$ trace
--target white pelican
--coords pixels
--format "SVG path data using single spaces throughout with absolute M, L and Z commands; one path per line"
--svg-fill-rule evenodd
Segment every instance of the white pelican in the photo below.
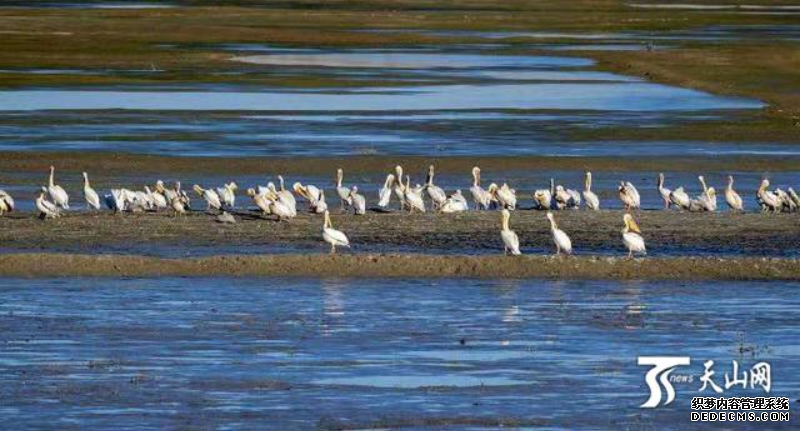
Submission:
M 324 213 L 323 238 L 325 242 L 331 244 L 331 254 L 335 253 L 336 246 L 350 247 L 349 241 L 346 235 L 342 232 L 333 228 L 332 225 L 329 212 L 325 211 Z
M 234 182 L 223 184 L 223 186 L 216 189 L 217 195 L 219 196 L 221 204 L 225 207 L 229 209 L 234 208 L 235 204 L 235 192 L 238 188 L 238 185 Z
M 392 174 L 388 174 L 385 181 L 383 186 L 379 192 L 379 197 L 378 208 L 386 209 L 390 203 L 391 198 L 392 194 L 392 187 L 395 181 L 395 176 Z
M 335 184 L 337 193 L 340 198 L 341 207 L 341 211 L 344 211 L 345 207 L 352 204 L 350 197 L 350 189 L 342 185 L 344 176 L 342 168 L 338 168 L 336 175 L 336 180 Z
M 624 227 L 622 231 L 622 239 L 624 244 L 629 251 L 628 259 L 632 259 L 634 253 L 646 254 L 646 249 L 644 240 L 641 235 L 641 230 L 630 214 L 626 213 L 623 218 L 624 222 Z
M 156 192 L 151 191 L 150 187 L 145 185 L 145 191 L 149 194 L 150 198 L 153 203 L 156 210 L 162 210 L 168 208 L 168 203 L 165 196 L 161 193 L 156 191 Z
M 533 198 L 534 202 L 534 208 L 538 210 L 548 210 L 553 209 L 554 205 L 553 204 L 552 191 L 548 189 L 539 189 L 534 192 Z
M 555 194 L 554 192 L 553 197 L 555 204 L 555 209 L 562 210 L 568 208 L 576 208 L 576 203 L 573 198 L 573 195 L 561 185 L 557 185 L 555 188 Z
M 83 172 L 84 186 L 84 190 L 85 200 L 87 205 L 87 209 L 91 209 L 100 210 L 100 201 L 99 196 L 95 190 L 91 187 L 88 176 L 88 172 Z
M 451 195 L 439 209 L 440 212 L 445 213 L 452 213 L 466 211 L 470 208 L 465 198 L 462 194 L 461 190 L 456 190 L 454 194 Z
M 13 211 L 15 207 L 15 203 L 12 197 L 4 190 L 0 190 L 0 215 Z
M 36 200 L 36 207 L 40 213 L 38 218 L 45 219 L 52 218 L 56 218 L 60 217 L 60 212 L 58 207 L 53 203 L 48 200 L 45 195 L 50 191 L 43 186 Z
M 780 199 L 774 192 L 767 190 L 770 184 L 769 179 L 763 178 L 756 195 L 758 201 L 761 206 L 763 211 L 770 210 L 773 212 L 778 212 L 781 210 L 782 204 Z
M 797 206 L 788 193 L 779 188 L 773 191 L 778 198 L 781 204 L 781 210 L 788 212 L 794 212 L 797 210 Z
M 742 202 L 742 198 L 733 188 L 733 175 L 728 175 L 728 185 L 725 189 L 725 201 L 728 205 L 731 211 L 744 211 L 744 203 Z
M 276 215 L 278 221 L 288 220 L 296 216 L 296 209 L 292 208 L 288 202 L 287 202 L 274 191 L 269 191 L 265 196 L 271 213 Z
M 586 207 L 592 210 L 600 210 L 600 204 L 598 196 L 591 190 L 592 182 L 592 174 L 588 170 L 585 174 L 585 188 L 583 192 L 583 198 L 586 204 Z
M 800 208 L 800 196 L 792 189 L 794 188 L 789 187 L 787 191 L 790 198 L 794 203 L 796 207 Z
M 503 209 L 501 215 L 501 232 L 500 230 L 501 237 L 505 246 L 504 250 L 504 254 L 508 256 L 509 252 L 513 255 L 521 255 L 519 247 L 519 239 L 516 233 L 509 228 L 510 213 L 507 209 Z
M 640 196 L 638 192 L 633 184 L 629 182 L 620 182 L 619 191 L 619 197 L 623 204 L 625 210 L 639 209 L 640 205 Z
M 703 193 L 698 197 L 697 201 L 700 210 L 712 212 L 716 211 L 717 207 L 717 202 L 715 189 L 712 187 L 708 187 L 703 176 L 702 175 L 697 177 L 703 188 Z
M 691 204 L 691 199 L 688 194 L 685 192 L 683 187 L 679 187 L 670 192 L 670 202 L 676 206 L 680 210 L 685 210 L 690 208 Z
M 480 184 L 481 183 L 480 168 L 476 166 L 472 168 L 473 184 L 470 189 L 475 205 L 475 209 L 478 210 L 482 209 L 486 210 L 490 208 L 492 197 L 491 193 L 482 188 Z
M 278 175 L 279 184 L 279 188 L 278 195 L 283 202 L 289 206 L 296 215 L 296 200 L 294 196 L 291 191 L 286 189 L 284 184 L 284 180 L 282 176 Z
M 495 189 L 494 195 L 501 207 L 507 209 L 511 210 L 515 210 L 517 202 L 516 194 L 516 190 L 510 188 L 507 183 L 503 183 L 503 185 Z
M 56 185 L 54 181 L 54 173 L 55 169 L 54 166 L 50 166 L 49 184 L 47 190 L 50 197 L 52 201 L 55 205 L 64 209 L 69 209 L 69 197 L 67 193 L 60 185 Z
M 667 210 L 669 209 L 671 202 L 671 196 L 672 192 L 669 188 L 664 187 L 665 177 L 663 173 L 659 173 L 657 184 L 659 193 L 664 203 L 664 209 Z
M 181 215 L 186 213 L 186 211 L 188 204 L 188 196 L 184 193 L 178 193 L 170 202 L 170 206 L 173 211 L 175 216 Z
M 422 187 L 418 185 L 414 188 L 410 188 L 410 177 L 406 175 L 406 183 L 404 187 L 405 195 L 404 193 L 406 205 L 410 208 L 409 209 L 412 214 L 415 210 L 421 212 L 425 212 L 425 206 L 424 201 L 422 197 Z
M 324 213 L 328 211 L 328 208 L 323 190 L 320 190 L 319 194 L 319 198 L 316 202 L 314 209 L 314 212 L 318 214 Z
M 355 215 L 364 215 L 366 212 L 366 204 L 365 197 L 358 193 L 358 189 L 357 186 L 353 186 L 350 193 L 350 197 L 354 211 Z
M 321 190 L 315 186 L 311 185 L 304 186 L 299 182 L 293 183 L 293 188 L 294 192 L 303 197 L 308 201 L 308 208 L 310 212 L 320 213 L 325 211 L 318 211 L 319 202 L 322 194 Z
M 433 210 L 436 210 L 441 207 L 447 199 L 447 197 L 443 189 L 439 187 L 434 184 L 434 165 L 430 165 L 428 175 L 427 175 L 425 188 L 431 200 Z
M 268 215 L 271 213 L 269 203 L 264 194 L 257 193 L 255 189 L 251 188 L 247 190 L 247 195 L 251 197 L 254 203 L 261 211 L 262 218 Z
M 400 203 L 399 206 L 400 210 L 404 210 L 406 205 L 405 198 L 405 187 L 403 183 L 403 170 L 402 166 L 398 165 L 395 168 L 395 176 L 396 182 L 393 190 L 398 199 Z
M 563 230 L 559 229 L 556 223 L 552 212 L 549 211 L 545 214 L 550 223 L 554 242 L 556 246 L 556 255 L 560 255 L 561 251 L 563 251 L 569 255 L 572 251 L 572 247 L 571 240 Z
M 219 196 L 215 190 L 211 189 L 203 189 L 200 185 L 194 184 L 193 188 L 197 195 L 202 197 L 207 203 L 207 211 L 213 210 L 221 210 L 222 206 Z

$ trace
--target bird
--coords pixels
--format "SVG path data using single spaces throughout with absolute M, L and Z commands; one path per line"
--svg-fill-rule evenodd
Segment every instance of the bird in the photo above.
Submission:
M 249 188 L 247 191 L 247 195 L 251 197 L 254 203 L 261 211 L 261 216 L 265 217 L 271 213 L 268 202 L 264 194 L 257 193 L 254 188 Z
M 205 189 L 200 186 L 196 184 L 192 187 L 197 195 L 203 197 L 207 204 L 206 210 L 209 211 L 213 209 L 216 210 L 221 210 L 222 204 L 219 196 L 215 190 L 211 189 Z
M 630 214 L 627 213 L 623 215 L 624 227 L 622 230 L 622 237 L 623 243 L 629 251 L 628 258 L 632 260 L 634 253 L 646 254 L 646 249 L 644 240 L 641 235 L 641 230 Z
M 5 214 L 6 212 L 10 212 L 14 211 L 15 207 L 15 202 L 12 196 L 5 191 L 0 189 L 0 216 Z
M 493 194 L 502 209 L 503 208 L 510 210 L 515 210 L 517 202 L 516 190 L 510 188 L 507 183 L 503 183 L 503 185 L 499 187 L 495 186 Z
M 782 208 L 782 204 L 780 199 L 774 192 L 767 190 L 770 184 L 769 179 L 765 178 L 762 180 L 756 195 L 758 201 L 763 211 L 779 212 Z
M 379 196 L 378 207 L 385 210 L 389 205 L 391 200 L 392 192 L 392 187 L 395 181 L 395 175 L 389 173 L 386 178 L 383 187 L 379 191 Z
M 296 216 L 296 210 L 281 196 L 275 191 L 273 185 L 273 190 L 268 191 L 265 196 L 269 209 L 270 213 L 275 215 L 278 221 L 287 221 Z
M 295 182 L 293 185 L 294 192 L 303 197 L 308 201 L 308 208 L 309 212 L 315 213 L 319 213 L 318 209 L 322 195 L 321 190 L 317 187 L 313 185 L 308 185 L 304 186 L 299 182 Z
M 83 172 L 84 184 L 84 193 L 87 206 L 87 209 L 91 209 L 100 210 L 100 201 L 99 196 L 95 190 L 91 187 L 88 176 L 88 172 Z
M 729 207 L 731 211 L 744 211 L 743 202 L 740 196 L 733 188 L 734 179 L 732 175 L 728 175 L 728 182 L 727 186 L 725 190 L 725 196 L 726 202 Z
M 406 205 L 411 213 L 416 211 L 425 213 L 425 205 L 424 201 L 422 197 L 422 187 L 419 185 L 413 188 L 410 187 L 410 177 L 406 175 L 406 183 L 404 187 L 404 193 Z
M 701 184 L 703 191 L 690 205 L 690 210 L 699 211 L 705 211 L 712 212 L 716 211 L 717 205 L 716 193 L 714 187 L 708 187 L 703 176 L 702 175 L 697 177 Z
M 324 213 L 329 210 L 328 209 L 328 208 L 323 190 L 320 190 L 319 194 L 319 198 L 316 202 L 314 208 L 314 212 L 318 214 Z
M 339 168 L 336 173 L 335 184 L 337 193 L 340 198 L 341 210 L 343 213 L 346 207 L 352 204 L 350 197 L 350 188 L 342 186 L 344 176 L 343 169 Z
M 491 202 L 491 193 L 481 187 L 481 171 L 479 167 L 476 166 L 472 168 L 473 184 L 470 189 L 475 205 L 475 209 L 478 210 L 482 209 L 484 210 L 489 209 Z
M 585 172 L 585 188 L 583 192 L 583 198 L 586 204 L 586 207 L 592 210 L 600 210 L 600 204 L 598 196 L 591 190 L 592 182 L 592 175 L 590 171 Z
M 154 192 L 150 190 L 149 186 L 145 186 L 145 191 L 149 194 L 154 206 L 155 211 L 166 209 L 168 207 L 168 203 L 165 196 L 158 191 Z
M 353 186 L 350 193 L 350 197 L 354 211 L 354 215 L 364 215 L 366 212 L 366 204 L 365 197 L 358 193 L 358 186 Z
M 282 176 L 278 174 L 279 185 L 279 189 L 277 193 L 280 198 L 286 205 L 290 207 L 293 212 L 293 216 L 296 215 L 296 200 L 292 192 L 285 188 L 284 180 Z
M 69 197 L 67 193 L 60 185 L 56 185 L 54 181 L 54 173 L 55 169 L 54 166 L 50 166 L 50 170 L 49 181 L 47 191 L 53 204 L 64 209 L 69 209 Z
M 509 254 L 513 255 L 521 255 L 519 247 L 519 239 L 517 234 L 509 228 L 510 213 L 508 209 L 503 209 L 501 213 L 501 229 L 500 234 L 505 246 L 504 251 L 505 256 Z
M 48 188 L 42 187 L 39 193 L 35 203 L 36 207 L 39 212 L 39 218 L 43 220 L 50 218 L 56 218 L 60 217 L 60 211 L 58 207 L 54 203 L 47 200 L 46 194 L 50 194 Z
M 640 196 L 637 189 L 635 187 L 631 182 L 620 182 L 619 191 L 619 196 L 625 210 L 631 210 L 640 208 Z
M 452 213 L 466 211 L 470 208 L 465 198 L 462 194 L 461 190 L 456 190 L 445 202 L 439 209 L 439 212 L 444 213 Z
M 174 216 L 182 215 L 186 213 L 186 211 L 188 204 L 188 196 L 184 193 L 177 193 L 170 201 L 170 207 L 172 208 Z
M 541 210 L 545 210 L 556 209 L 556 206 L 554 204 L 553 195 L 555 191 L 554 179 L 552 177 L 550 180 L 550 189 L 539 189 L 535 190 L 533 195 L 534 205 L 534 209 Z
M 686 210 L 690 208 L 691 204 L 691 199 L 682 186 L 673 190 L 670 194 L 670 201 L 674 206 L 680 210 Z
M 340 246 L 350 248 L 350 244 L 346 235 L 342 232 L 333 228 L 332 225 L 329 211 L 324 211 L 324 222 L 322 234 L 323 240 L 331 245 L 331 250 L 330 254 L 335 254 L 336 246 Z
M 405 199 L 405 187 L 403 183 L 403 170 L 402 166 L 398 165 L 395 168 L 395 176 L 396 180 L 395 185 L 393 190 L 399 201 L 399 207 L 401 211 L 405 209 L 406 204 Z
M 434 165 L 430 165 L 429 168 L 425 186 L 427 193 L 431 200 L 432 204 L 432 209 L 437 210 L 442 206 L 447 199 L 447 196 L 442 188 L 434 184 Z
M 229 209 L 233 209 L 235 205 L 235 192 L 238 188 L 238 186 L 234 181 L 229 183 L 223 184 L 223 186 L 216 189 L 217 194 L 223 207 Z
M 562 251 L 569 255 L 572 251 L 572 246 L 571 241 L 567 234 L 562 230 L 558 228 L 557 224 L 554 219 L 554 216 L 552 212 L 549 211 L 545 214 L 550 223 L 554 242 L 556 246 L 556 255 L 560 255 Z
M 672 191 L 668 188 L 664 187 L 665 177 L 663 173 L 659 173 L 657 184 L 659 193 L 664 203 L 664 209 L 667 210 L 669 209 L 671 202 L 671 197 Z

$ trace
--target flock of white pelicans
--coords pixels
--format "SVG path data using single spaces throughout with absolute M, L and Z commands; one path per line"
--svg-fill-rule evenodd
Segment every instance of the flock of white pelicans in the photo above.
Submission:
M 273 183 L 248 189 L 247 194 L 263 216 L 274 215 L 278 221 L 289 220 L 297 215 L 296 194 L 308 201 L 308 212 L 324 215 L 322 239 L 331 245 L 331 253 L 335 253 L 336 247 L 349 247 L 349 240 L 344 233 L 333 228 L 324 190 L 317 186 L 294 183 L 291 191 L 285 187 L 283 177 L 278 175 L 278 187 Z M 394 173 L 389 173 L 379 191 L 376 211 L 388 211 L 393 196 L 398 199 L 400 211 L 426 212 L 426 195 L 434 212 L 453 213 L 470 210 L 470 205 L 460 189 L 448 196 L 442 188 L 434 184 L 434 166 L 430 165 L 424 185 L 411 186 L 410 177 L 404 174 L 402 166 L 396 166 Z M 185 214 L 190 204 L 190 196 L 177 181 L 172 188 L 167 188 L 160 179 L 152 190 L 148 185 L 141 190 L 113 189 L 103 197 L 102 202 L 114 212 L 133 212 L 171 210 L 176 215 Z M 546 210 L 557 254 L 573 252 L 569 236 L 559 228 L 552 210 L 579 209 L 582 204 L 589 210 L 600 210 L 600 200 L 592 190 L 592 173 L 586 171 L 584 190 L 580 192 L 557 184 L 551 179 L 549 188 L 536 190 L 533 194 L 534 209 Z M 505 254 L 520 255 L 519 238 L 509 226 L 511 212 L 517 208 L 517 192 L 505 183 L 501 186 L 493 183 L 486 188 L 481 185 L 481 169 L 475 166 L 472 170 L 473 183 L 469 189 L 475 210 L 501 209 L 501 237 L 505 246 Z M 702 190 L 701 194 L 693 198 L 681 187 L 674 189 L 666 188 L 664 174 L 659 174 L 657 182 L 658 191 L 666 209 L 674 208 L 689 211 L 717 211 L 717 198 L 715 188 L 708 186 L 702 176 L 698 177 Z M 41 219 L 59 218 L 63 210 L 69 209 L 69 196 L 65 189 L 55 182 L 55 168 L 51 165 L 48 184 L 37 193 L 36 206 Z M 220 212 L 219 221 L 234 221 L 228 211 L 235 207 L 237 184 L 232 182 L 216 188 L 205 188 L 195 184 L 192 190 L 206 202 L 206 211 Z M 756 193 L 756 199 L 762 211 L 779 212 L 794 212 L 800 208 L 800 199 L 792 188 L 769 190 L 769 179 L 763 179 Z M 338 168 L 335 179 L 335 190 L 343 212 L 350 209 L 358 216 L 367 212 L 366 197 L 360 193 L 357 186 L 344 186 L 344 171 Z M 645 243 L 638 225 L 630 214 L 626 212 L 623 217 L 622 241 L 629 252 L 628 257 L 646 253 Z M 628 212 L 641 207 L 640 193 L 631 182 L 620 182 L 618 189 L 623 208 Z M 726 203 L 732 211 L 744 211 L 742 198 L 733 188 L 734 178 L 728 175 L 728 183 L 724 193 Z M 97 210 L 101 209 L 101 196 L 91 187 L 88 174 L 83 172 L 85 202 L 88 209 Z M 0 189 L 0 215 L 14 210 L 14 199 L 7 193 Z

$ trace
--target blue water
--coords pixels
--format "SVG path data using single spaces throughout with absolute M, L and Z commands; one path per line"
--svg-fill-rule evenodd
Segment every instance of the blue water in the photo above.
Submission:
M 640 355 L 683 355 L 692 357 L 692 364 L 675 372 L 700 377 L 703 360 L 714 360 L 719 385 L 735 359 L 745 368 L 764 360 L 772 365 L 772 395 L 790 397 L 793 406 L 800 390 L 798 358 L 797 283 L 683 282 L 594 282 L 463 280 L 170 279 L 63 279 L 35 280 L 3 279 L 0 283 L 0 388 L 2 419 L 16 430 L 51 429 L 316 429 L 496 429 L 501 421 L 521 424 L 508 429 L 664 429 L 709 429 L 689 422 L 690 400 L 698 394 L 699 382 L 676 384 L 676 402 L 650 411 L 638 408 L 649 396 L 643 377 L 648 368 L 635 365 Z M 763 390 L 730 390 L 725 396 L 765 396 Z M 769 429 L 796 429 L 794 418 L 792 423 L 772 425 Z M 725 429 L 753 429 L 752 425 L 727 423 Z

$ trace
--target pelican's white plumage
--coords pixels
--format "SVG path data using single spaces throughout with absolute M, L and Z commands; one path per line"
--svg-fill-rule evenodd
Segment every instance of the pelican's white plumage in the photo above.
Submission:
M 422 212 L 426 212 L 424 200 L 422 196 L 422 187 L 418 185 L 412 189 L 410 186 L 410 177 L 406 175 L 406 183 L 404 187 L 405 195 L 404 193 L 406 205 L 409 207 L 409 211 L 413 213 L 415 211 Z
M 430 165 L 428 175 L 427 175 L 425 188 L 429 197 L 430 197 L 432 204 L 432 209 L 437 210 L 444 204 L 447 199 L 447 196 L 442 188 L 434 184 L 434 165 Z
M 337 171 L 335 180 L 336 190 L 339 197 L 340 197 L 341 209 L 344 210 L 346 206 L 352 205 L 352 201 L 350 197 L 350 188 L 343 186 L 343 177 L 344 179 L 343 169 L 339 168 Z
M 586 207 L 592 210 L 600 210 L 600 204 L 598 196 L 591 190 L 592 184 L 592 174 L 588 170 L 585 174 L 585 188 L 583 192 L 583 197 L 586 204 Z
M 324 222 L 322 235 L 325 242 L 331 244 L 331 254 L 335 253 L 336 246 L 350 247 L 349 241 L 346 235 L 342 232 L 333 228 L 332 225 L 329 212 L 325 210 L 324 215 Z
M 196 184 L 192 187 L 197 195 L 202 197 L 207 203 L 207 210 L 221 210 L 222 204 L 219 196 L 215 190 L 211 189 L 205 189 L 200 186 Z
M 478 210 L 482 209 L 485 210 L 490 208 L 492 196 L 490 192 L 482 188 L 481 183 L 481 171 L 477 166 L 472 168 L 473 184 L 470 189 L 475 205 L 475 209 Z
M 388 174 L 385 181 L 383 187 L 379 191 L 379 195 L 378 208 L 386 209 L 390 203 L 392 194 L 392 187 L 395 181 L 395 176 L 392 174 Z
M 744 210 L 742 198 L 740 196 L 733 188 L 734 179 L 730 174 L 728 177 L 728 182 L 727 186 L 725 190 L 725 196 L 726 202 L 732 211 L 742 211 Z
M 223 185 L 223 186 L 216 189 L 217 194 L 219 197 L 222 206 L 229 209 L 233 209 L 235 206 L 235 192 L 238 188 L 238 186 L 235 182 L 231 182 Z
M 629 210 L 636 209 L 640 208 L 641 202 L 639 192 L 631 182 L 620 182 L 619 193 L 620 200 L 622 201 L 624 209 Z
M 400 210 L 404 210 L 406 205 L 405 198 L 405 186 L 403 182 L 403 170 L 402 166 L 398 165 L 395 168 L 395 185 L 393 190 L 399 201 L 399 206 Z
M 664 186 L 665 181 L 665 177 L 663 173 L 659 173 L 657 184 L 659 193 L 664 203 L 664 209 L 668 210 L 671 203 L 671 197 L 672 191 Z
M 85 200 L 87 204 L 87 209 L 91 209 L 100 210 L 100 200 L 99 196 L 95 190 L 91 187 L 88 176 L 88 172 L 83 172 L 84 186 L 84 190 Z
M 271 213 L 269 205 L 269 201 L 266 199 L 265 194 L 261 193 L 257 193 L 254 188 L 247 189 L 247 195 L 251 197 L 254 203 L 261 211 L 262 218 L 268 215 Z
M 683 210 L 689 209 L 691 205 L 691 199 L 685 191 L 683 187 L 679 187 L 670 192 L 670 202 L 675 205 L 678 209 Z
M 622 230 L 622 240 L 629 252 L 628 257 L 633 259 L 633 254 L 636 253 L 646 254 L 646 249 L 644 240 L 640 234 L 642 232 L 631 215 L 626 213 L 623 217 L 624 227 Z
M 510 213 L 508 209 L 503 209 L 501 215 L 501 232 L 500 230 L 501 238 L 505 246 L 504 250 L 504 254 L 509 254 L 509 252 L 513 255 L 519 255 L 521 254 L 519 246 L 519 239 L 516 233 L 509 228 Z
M 14 200 L 10 194 L 3 190 L 0 190 L 0 216 L 8 212 L 14 211 L 15 207 L 15 203 Z
M 507 183 L 503 183 L 503 185 L 499 187 L 495 187 L 494 193 L 493 193 L 497 201 L 501 207 L 510 210 L 515 210 L 517 203 L 516 191 L 510 188 Z
M 552 212 L 548 211 L 546 216 L 550 223 L 551 227 L 551 231 L 556 248 L 556 255 L 559 255 L 562 251 L 567 254 L 571 254 L 572 250 L 572 246 L 571 241 L 567 234 L 563 230 L 559 229 L 554 219 L 554 216 Z
M 358 193 L 358 186 L 353 186 L 350 193 L 350 197 L 354 211 L 355 215 L 364 215 L 366 212 L 366 201 L 364 196 Z
M 39 216 L 41 219 L 56 218 L 60 217 L 60 212 L 58 207 L 54 203 L 47 200 L 46 196 L 49 192 L 48 188 L 42 187 L 41 191 L 38 196 L 35 203 L 36 207 L 39 212 Z
M 55 184 L 54 175 L 55 170 L 54 166 L 50 166 L 50 170 L 49 181 L 47 191 L 52 201 L 55 205 L 64 209 L 69 209 L 69 197 L 66 191 L 59 185 Z
M 462 194 L 461 190 L 456 190 L 445 202 L 439 209 L 440 212 L 445 213 L 452 213 L 466 211 L 470 208 L 465 198 Z

